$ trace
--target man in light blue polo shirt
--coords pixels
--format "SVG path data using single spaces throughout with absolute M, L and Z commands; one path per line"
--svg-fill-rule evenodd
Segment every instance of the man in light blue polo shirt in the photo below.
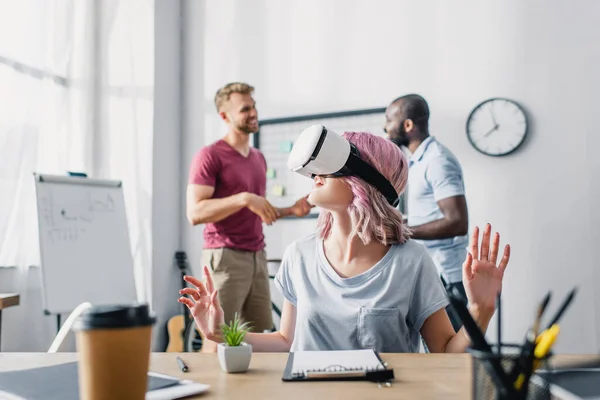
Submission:
M 429 116 L 429 108 L 427 102 L 420 95 L 410 94 L 398 98 L 389 105 L 386 111 L 386 123 L 384 129 L 390 139 L 399 146 L 407 147 L 412 155 L 409 161 L 409 176 L 407 192 L 407 204 L 408 224 L 413 233 L 412 238 L 424 245 L 433 259 L 444 282 L 447 290 L 460 295 L 467 301 L 462 280 L 462 265 L 466 257 L 468 225 L 468 212 L 466 203 L 462 169 L 458 161 L 450 151 L 429 134 L 428 124 Z M 462 324 L 450 306 L 448 312 L 453 326 L 457 332 Z

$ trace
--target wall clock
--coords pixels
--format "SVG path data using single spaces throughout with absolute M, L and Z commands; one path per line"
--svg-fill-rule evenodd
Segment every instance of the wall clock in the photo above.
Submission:
M 476 150 L 486 155 L 493 156 L 505 156 L 515 151 L 524 141 L 526 137 L 528 129 L 528 123 L 526 114 L 523 108 L 516 102 L 512 100 L 504 98 L 492 98 L 482 102 L 475 107 L 467 118 L 466 129 L 467 136 L 469 141 Z

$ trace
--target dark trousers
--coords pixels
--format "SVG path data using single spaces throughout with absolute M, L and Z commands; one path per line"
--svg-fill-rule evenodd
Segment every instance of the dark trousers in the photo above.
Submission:
M 464 286 L 462 282 L 446 283 L 442 277 L 442 280 L 446 289 L 446 292 L 460 298 L 466 306 L 468 302 Z M 446 310 L 448 315 L 455 332 L 459 331 L 463 324 L 460 318 L 452 306 L 453 305 L 447 305 Z

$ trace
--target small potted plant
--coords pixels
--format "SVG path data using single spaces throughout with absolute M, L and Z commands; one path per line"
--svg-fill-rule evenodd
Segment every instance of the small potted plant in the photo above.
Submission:
M 244 372 L 248 370 L 249 364 L 251 359 L 252 349 L 251 345 L 243 341 L 247 332 L 250 331 L 249 322 L 242 322 L 236 313 L 233 321 L 228 324 L 222 325 L 222 336 L 224 342 L 218 344 L 218 357 L 222 369 L 229 373 Z

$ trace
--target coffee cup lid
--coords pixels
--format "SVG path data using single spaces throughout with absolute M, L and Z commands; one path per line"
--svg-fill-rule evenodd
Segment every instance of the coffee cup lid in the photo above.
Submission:
M 107 305 L 95 306 L 85 310 L 75 322 L 72 330 L 108 329 L 115 328 L 127 328 L 153 325 L 156 320 L 155 314 L 151 313 L 148 304 L 117 305 Z

